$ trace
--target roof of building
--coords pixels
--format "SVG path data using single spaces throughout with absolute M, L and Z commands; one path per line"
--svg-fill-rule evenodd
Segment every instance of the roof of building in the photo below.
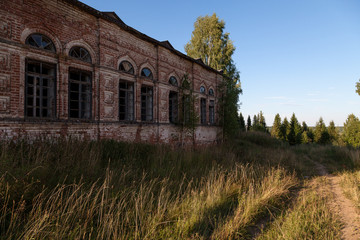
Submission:
M 146 35 L 135 29 L 125 24 L 118 15 L 114 12 L 102 12 L 95 9 L 77 0 L 62 0 L 94 16 L 105 20 L 113 23 L 117 25 L 122 29 L 132 34 L 141 39 L 163 47 L 167 49 L 173 53 L 181 57 L 198 64 L 207 69 L 222 75 L 224 73 L 220 70 L 216 70 L 210 67 L 205 64 L 201 60 L 192 58 L 184 54 L 177 50 L 171 45 L 169 41 L 159 41 Z

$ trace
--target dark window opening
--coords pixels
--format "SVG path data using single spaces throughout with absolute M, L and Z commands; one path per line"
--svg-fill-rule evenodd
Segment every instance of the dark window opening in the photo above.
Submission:
M 214 96 L 214 90 L 213 89 L 209 89 L 209 94 L 210 96 Z
M 152 121 L 153 119 L 153 87 L 143 86 L 141 88 L 141 120 L 144 121 Z
M 141 72 L 141 76 L 144 77 L 151 79 L 153 79 L 153 75 L 150 69 L 148 68 L 143 68 Z
M 56 52 L 55 46 L 51 40 L 51 39 L 44 35 L 37 33 L 33 34 L 30 34 L 32 35 L 28 36 L 25 42 L 25 44 L 32 46 L 36 48 L 47 50 L 52 52 Z
M 178 120 L 178 93 L 176 92 L 170 91 L 169 98 L 169 122 L 172 123 L 176 123 Z
M 169 80 L 169 83 L 174 86 L 178 86 L 178 84 L 177 79 L 173 76 L 171 76 Z
M 192 106 L 191 105 L 191 100 L 190 95 L 183 95 L 182 99 L 183 103 L 182 101 L 183 121 L 185 123 L 189 123 L 190 121 L 190 110 Z
M 122 61 L 119 66 L 119 70 L 130 74 L 134 74 L 134 69 L 131 63 L 127 61 Z
M 200 88 L 200 93 L 205 93 L 205 88 L 206 87 L 202 86 Z
M 132 82 L 120 81 L 119 86 L 119 120 L 133 121 L 134 119 L 134 85 Z
M 90 53 L 84 48 L 79 46 L 75 46 L 74 48 L 73 46 L 69 52 L 69 55 L 74 58 L 78 59 L 82 61 L 91 63 L 92 61 Z
M 215 105 L 214 100 L 210 100 L 209 105 L 209 122 L 210 124 L 214 124 L 215 122 Z
M 75 69 L 70 69 L 69 72 L 69 118 L 86 119 L 90 119 L 91 117 L 92 86 L 91 83 L 91 73 L 89 72 L 79 70 Z
M 32 60 L 26 60 L 25 89 L 25 117 L 51 118 L 55 118 L 56 114 L 56 65 Z
M 201 124 L 206 124 L 206 100 L 205 98 L 201 98 L 200 100 L 200 104 L 201 118 Z

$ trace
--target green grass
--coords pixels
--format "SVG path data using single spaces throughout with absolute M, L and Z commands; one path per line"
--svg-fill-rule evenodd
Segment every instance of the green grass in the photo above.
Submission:
M 312 185 L 306 184 L 304 190 L 301 191 L 292 209 L 283 212 L 280 217 L 275 219 L 267 230 L 256 239 L 260 240 L 271 239 L 298 240 L 296 239 L 340 239 L 341 235 L 340 234 L 341 225 L 334 214 L 332 213 L 328 204 L 328 200 L 330 199 L 329 192 L 321 188 L 327 185 L 325 178 L 317 178 Z
M 4 142 L 0 142 L 0 239 L 251 239 L 254 234 L 252 230 L 255 224 L 271 216 L 278 220 L 273 222 L 283 222 L 288 218 L 289 204 L 293 202 L 297 192 L 303 184 L 303 177 L 315 176 L 314 161 L 323 162 L 336 169 L 352 159 L 353 150 L 341 149 L 330 146 L 323 147 L 314 145 L 291 147 L 261 133 L 245 133 L 232 142 L 200 149 L 174 149 L 168 146 L 116 142 L 111 140 L 93 141 L 65 140 Z M 297 206 L 305 202 L 312 202 L 320 211 L 310 211 L 306 217 L 312 217 L 320 221 L 313 226 L 322 226 L 322 217 L 327 215 L 321 210 L 325 200 L 314 196 L 310 191 L 306 191 L 304 198 Z M 325 236 L 317 233 L 315 227 L 313 236 Z

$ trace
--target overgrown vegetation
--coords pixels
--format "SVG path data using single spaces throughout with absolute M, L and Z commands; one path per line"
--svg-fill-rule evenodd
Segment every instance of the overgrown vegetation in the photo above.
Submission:
M 250 239 L 254 237 L 267 238 L 292 227 L 302 231 L 302 223 L 295 220 L 317 219 L 316 223 L 306 225 L 306 230 L 314 233 L 310 239 L 320 239 L 324 236 L 337 236 L 339 230 L 336 224 L 327 229 L 328 224 L 336 222 L 324 203 L 325 199 L 315 197 L 313 187 L 309 187 L 303 180 L 316 175 L 314 160 L 328 165 L 334 171 L 353 167 L 352 158 L 353 150 L 331 146 L 304 145 L 292 147 L 261 132 L 244 133 L 231 143 L 197 150 L 172 149 L 168 146 L 124 143 L 108 140 L 94 142 L 74 140 L 36 141 L 1 142 L 0 171 L 0 239 Z M 265 219 L 270 219 L 268 228 L 262 234 L 253 230 Z M 309 208 L 315 211 L 302 211 Z

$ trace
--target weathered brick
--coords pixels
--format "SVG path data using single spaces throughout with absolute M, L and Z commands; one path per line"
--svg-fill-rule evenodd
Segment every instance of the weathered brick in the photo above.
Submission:
M 120 22 L 110 20 L 105 14 L 74 0 L 14 0 L 0 2 L 0 138 L 5 139 L 15 139 L 23 137 L 75 137 L 93 139 L 109 138 L 126 141 L 161 142 L 175 144 L 183 143 L 192 144 L 209 144 L 217 141 L 221 128 L 214 125 L 199 125 L 193 135 L 181 133 L 178 127 L 169 123 L 169 92 L 179 90 L 169 84 L 169 77 L 175 76 L 180 86 L 185 73 L 191 81 L 197 98 L 206 98 L 208 111 L 209 100 L 217 101 L 218 85 L 222 80 L 222 74 L 176 51 L 169 45 L 146 36 Z M 52 119 L 34 119 L 25 116 L 25 71 L 27 58 L 56 65 L 56 116 Z M 75 120 L 69 118 L 69 67 L 91 72 L 92 84 L 91 120 Z M 130 123 L 119 121 L 119 80 L 132 81 L 135 89 L 134 96 L 134 121 Z M 149 123 L 141 122 L 141 86 L 144 84 L 153 88 L 153 121 Z M 50 38 L 55 45 L 56 53 L 34 48 L 25 44 L 26 38 L 33 33 L 40 33 Z M 86 63 L 68 56 L 72 46 L 80 46 L 88 50 L 92 59 L 92 63 Z M 132 62 L 134 69 L 134 75 L 119 71 L 119 65 L 122 60 Z M 154 80 L 150 80 L 140 76 L 142 67 L 151 68 Z M 216 96 L 209 96 L 207 91 L 212 87 Z M 201 85 L 205 87 L 206 94 L 199 93 Z M 194 107 L 199 111 L 199 100 Z M 207 122 L 210 120 L 207 110 Z

